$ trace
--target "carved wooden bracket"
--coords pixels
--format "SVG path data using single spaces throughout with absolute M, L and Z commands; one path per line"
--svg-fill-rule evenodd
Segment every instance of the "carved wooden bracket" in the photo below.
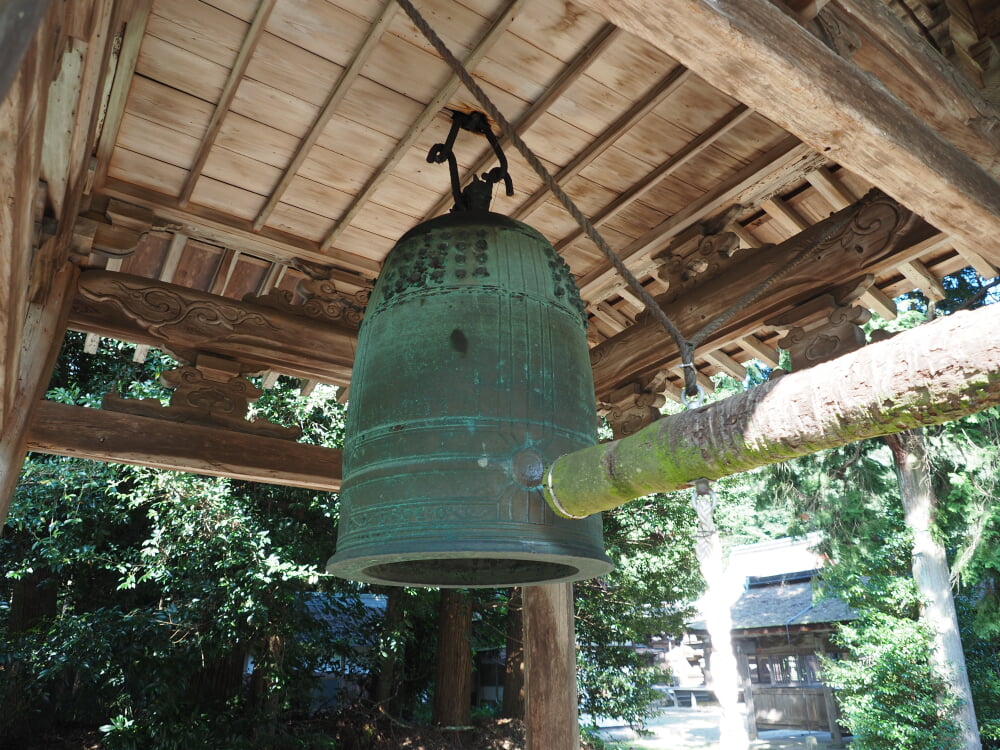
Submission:
M 874 276 L 866 275 L 863 279 L 842 287 L 834 293 L 822 295 L 765 323 L 785 332 L 785 336 L 778 342 L 778 346 L 790 352 L 793 370 L 799 370 L 835 358 L 864 346 L 866 342 L 865 335 L 860 325 L 870 320 L 871 312 L 866 308 L 851 304 L 866 291 L 874 281 Z
M 287 290 L 275 289 L 265 295 L 258 296 L 253 294 L 245 295 L 243 300 L 295 315 L 303 315 L 314 319 L 335 322 L 355 327 L 360 325 L 369 296 L 369 290 L 361 290 L 350 296 L 338 292 L 333 279 L 307 279 L 298 283 L 297 291 L 305 300 L 301 305 L 293 304 L 293 293 Z
M 672 284 L 690 285 L 692 281 L 718 272 L 723 264 L 734 256 L 740 249 L 740 239 L 734 232 L 729 230 L 736 218 L 747 209 L 742 204 L 733 204 L 718 215 L 696 225 L 683 232 L 665 249 L 654 255 L 652 259 L 658 266 L 657 277 L 668 286 Z M 693 245 L 693 251 L 684 251 Z
M 70 328 L 161 348 L 183 361 L 193 362 L 200 353 L 209 353 L 242 363 L 244 375 L 269 369 L 285 374 L 343 385 L 349 381 L 356 340 L 356 329 L 263 306 L 222 297 L 176 285 L 120 273 L 89 271 L 81 275 L 69 322 Z
M 611 393 L 607 402 L 602 402 L 601 407 L 612 430 L 614 438 L 618 439 L 634 433 L 651 423 L 660 417 L 659 407 L 663 406 L 666 400 L 662 393 L 653 389 L 652 383 L 644 384 L 638 381 L 633 381 L 615 390 Z
M 153 211 L 112 199 L 109 203 L 104 215 L 77 216 L 72 235 L 72 252 L 79 256 L 87 256 L 93 253 L 113 258 L 125 258 L 133 253 L 144 235 L 152 230 L 155 219 Z
M 686 288 L 681 285 L 656 299 L 683 334 L 691 336 L 713 317 L 735 303 L 746 292 L 797 260 L 795 269 L 785 272 L 767 288 L 767 293 L 739 311 L 700 347 L 708 352 L 758 328 L 759 323 L 787 310 L 816 288 L 817 279 L 823 279 L 826 292 L 832 293 L 838 286 L 867 274 L 878 274 L 893 266 L 893 255 L 930 237 L 938 231 L 887 196 L 874 192 L 863 199 L 774 247 L 740 251 L 720 272 Z M 635 325 L 590 349 L 596 392 L 601 399 L 626 382 L 675 364 L 680 359 L 676 344 L 662 332 L 650 330 L 659 325 L 650 318 L 640 316 Z
M 177 422 L 224 428 L 254 435 L 294 440 L 302 435 L 299 427 L 286 427 L 261 419 L 250 421 L 246 418 L 249 405 L 260 397 L 262 391 L 239 374 L 240 363 L 207 355 L 199 355 L 195 366 L 185 366 L 164 372 L 160 377 L 161 384 L 174 390 L 169 406 L 162 406 L 157 399 L 126 399 L 114 392 L 106 394 L 102 402 L 103 408 L 113 411 Z

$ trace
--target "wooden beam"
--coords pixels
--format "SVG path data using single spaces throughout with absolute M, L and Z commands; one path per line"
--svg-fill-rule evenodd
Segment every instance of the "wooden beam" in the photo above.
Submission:
M 98 187 L 103 186 L 107 178 L 111 157 L 115 147 L 142 41 L 151 10 L 153 0 L 133 0 L 131 15 L 125 21 L 125 28 L 109 96 L 107 101 L 101 135 L 96 151 L 96 167 L 93 184 Z
M 603 154 L 623 135 L 692 77 L 692 72 L 678 65 L 657 83 L 637 102 L 618 118 L 597 138 L 555 174 L 555 181 L 561 185 L 567 182 Z M 548 189 L 543 186 L 538 189 L 510 215 L 514 218 L 522 220 L 541 205 L 548 197 Z
M 591 217 L 591 222 L 595 227 L 599 227 L 639 199 L 663 180 L 704 151 L 716 141 L 750 116 L 754 112 L 740 104 L 689 142 L 676 153 Z M 556 243 L 555 248 L 560 251 L 567 247 L 584 235 L 583 230 L 579 228 Z
M 954 420 L 1000 404 L 1000 336 L 1000 305 L 988 305 L 977 310 L 958 312 L 799 372 L 793 372 L 704 407 L 667 416 L 622 439 L 575 451 L 556 460 L 546 473 L 545 496 L 555 513 L 578 517 L 613 508 L 640 496 L 677 490 L 702 477 L 711 480 L 866 439 Z
M 194 161 L 178 197 L 178 205 L 183 208 L 188 203 L 228 112 L 254 52 L 259 43 L 276 0 L 260 0 L 257 9 L 214 110 L 205 134 L 200 144 Z
M 601 28 L 560 73 L 555 80 L 546 90 L 512 125 L 517 134 L 523 134 L 544 114 L 589 67 L 612 42 L 620 36 L 623 32 L 612 24 L 607 24 Z M 467 172 L 462 184 L 468 183 L 472 176 L 480 174 L 495 158 L 492 149 L 488 149 L 484 154 Z M 454 200 L 449 190 L 425 215 L 425 220 L 436 216 L 444 211 Z M 506 148 L 511 141 L 507 134 L 501 133 L 498 140 L 502 148 Z
M 926 239 L 937 235 L 934 229 L 888 197 L 870 197 L 820 222 L 795 237 L 761 252 L 745 251 L 723 271 L 681 295 L 667 295 L 659 299 L 664 310 L 686 336 L 694 335 L 706 322 L 738 301 L 747 289 L 753 288 L 806 251 L 813 256 L 772 283 L 766 294 L 737 312 L 699 348 L 707 352 L 757 331 L 762 321 L 867 274 L 891 269 L 904 249 L 924 245 Z M 655 372 L 678 360 L 677 346 L 650 318 L 641 318 L 636 324 L 590 350 L 598 399 L 629 380 Z M 875 233 L 866 233 L 865 223 L 878 228 Z
M 914 113 L 963 152 L 995 176 L 1000 176 L 1000 134 L 997 130 L 1000 109 L 972 84 L 956 65 L 952 64 L 913 28 L 907 25 L 886 3 L 875 0 L 837 0 L 827 11 L 836 24 L 840 24 L 854 36 L 850 59 L 860 67 L 873 74 Z
M 194 362 L 200 351 L 235 360 L 243 364 L 245 373 L 273 370 L 282 374 L 341 385 L 349 382 L 356 344 L 357 330 L 328 321 L 210 294 L 185 287 L 126 274 L 101 271 L 89 271 L 81 275 L 78 291 L 70 313 L 69 328 L 163 349 L 186 362 Z
M 330 250 L 336 242 L 399 162 L 414 145 L 434 119 L 447 104 L 460 85 L 459 77 L 452 72 L 445 84 L 427 105 L 407 132 L 396 144 L 375 173 L 370 177 L 320 245 L 322 251 Z M 462 63 L 471 72 L 506 31 L 527 0 L 510 0 L 483 37 Z
M 341 480 L 341 451 L 327 448 L 229 430 L 105 410 L 72 406 L 49 401 L 40 401 L 35 408 L 35 416 L 27 436 L 27 450 L 53 455 L 68 456 L 105 462 L 122 463 L 210 476 L 222 476 L 249 481 L 292 486 L 331 492 L 339 492 Z
M 690 67 L 708 82 L 755 109 L 820 152 L 879 187 L 952 236 L 957 244 L 982 248 L 982 238 L 1000 236 L 1000 183 L 945 137 L 908 109 L 887 87 L 853 63 L 842 58 L 767 0 L 585 0 L 584 4 Z M 983 156 L 993 161 L 999 155 L 996 146 Z M 989 258 L 1000 257 L 1000 249 L 990 249 Z M 856 0 L 872 7 L 873 0 Z
M 77 119 L 80 114 L 81 83 L 85 64 L 85 51 L 80 44 L 67 48 L 60 57 L 57 64 L 56 76 L 49 87 L 45 123 L 45 131 L 42 146 L 40 179 L 45 180 L 49 201 L 56 220 L 67 218 L 63 209 L 69 186 L 71 161 L 74 155 L 71 149 L 71 142 L 77 127 Z M 89 109 L 86 118 L 89 123 Z
M 254 230 L 259 231 L 264 225 L 297 174 L 299 169 L 318 140 L 324 129 L 368 61 L 391 22 L 398 8 L 395 0 L 387 0 L 377 20 L 373 23 L 361 45 L 354 54 L 349 64 L 344 70 L 325 102 L 304 139 L 298 145 L 292 159 L 284 171 L 281 178 L 253 223 Z
M 747 166 L 715 189 L 705 194 L 617 252 L 619 257 L 626 261 L 638 276 L 651 272 L 655 266 L 649 259 L 649 254 L 682 232 L 734 200 L 744 192 L 769 181 L 770 175 L 783 174 L 782 184 L 788 170 L 810 171 L 819 157 L 809 148 L 789 138 Z M 579 285 L 583 298 L 591 302 L 609 295 L 617 282 L 617 274 L 609 264 L 605 263 L 580 279 Z

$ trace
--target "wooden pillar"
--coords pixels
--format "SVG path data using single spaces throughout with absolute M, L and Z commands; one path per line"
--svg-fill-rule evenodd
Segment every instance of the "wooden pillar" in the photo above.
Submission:
M 5 97 L 11 84 L 14 80 L 28 47 L 35 36 L 35 32 L 48 9 L 52 0 L 10 0 L 0 5 L 0 101 Z
M 758 733 L 754 701 L 753 688 L 749 667 L 749 660 L 742 643 L 737 643 L 736 652 L 739 672 L 742 683 L 746 716 L 746 723 L 748 739 L 752 741 L 757 741 Z
M 25 456 L 27 433 L 37 404 L 44 394 L 64 337 L 70 304 L 74 294 L 79 271 L 73 264 L 67 263 L 56 273 L 46 299 L 29 304 L 21 341 L 20 365 L 13 407 L 6 416 L 0 436 L 0 529 L 6 518 Z
M 526 704 L 527 750 L 579 750 L 579 729 L 577 707 L 576 664 L 573 594 L 572 583 L 523 587 L 525 695 Z
M 824 684 L 822 689 L 824 702 L 826 710 L 828 722 L 828 728 L 830 732 L 832 745 L 834 747 L 841 747 L 842 738 L 838 721 L 838 708 L 832 690 L 829 686 Z

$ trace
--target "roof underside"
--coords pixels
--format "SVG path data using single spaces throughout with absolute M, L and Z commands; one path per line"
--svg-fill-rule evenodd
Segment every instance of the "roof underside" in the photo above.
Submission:
M 393 0 L 138 0 L 125 24 L 106 100 L 86 216 L 106 221 L 139 207 L 153 211 L 153 227 L 132 253 L 118 258 L 96 245 L 84 262 L 234 298 L 281 289 L 294 293 L 305 278 L 330 278 L 345 295 L 368 288 L 397 238 L 419 222 L 445 212 L 451 205 L 447 168 L 426 163 L 427 150 L 447 137 L 451 110 L 481 109 Z M 755 109 L 756 97 L 727 94 L 661 49 L 613 25 L 597 12 L 559 0 L 422 0 L 420 9 L 542 161 L 651 293 L 673 303 L 741 261 L 766 258 L 768 249 L 858 200 L 874 183 L 802 140 Z M 590 317 L 590 345 L 600 347 L 634 326 L 642 305 L 513 148 L 506 147 L 516 194 L 495 196 L 493 209 L 529 223 L 550 239 L 577 277 Z M 1000 256 L 996 248 L 975 253 L 936 229 L 924 241 L 874 265 L 867 305 L 884 313 L 887 299 L 918 287 L 934 299 L 940 278 L 970 264 L 989 276 Z M 716 338 L 698 354 L 701 374 L 740 373 L 739 363 L 751 358 L 773 359 L 778 332 L 765 321 L 812 297 L 834 290 L 818 276 L 809 287 Z M 898 24 L 927 46 L 955 46 L 928 8 L 945 4 L 909 0 Z M 1000 13 L 984 1 L 963 3 L 965 27 L 978 44 L 1000 31 Z M 464 178 L 493 166 L 485 139 L 464 132 L 455 146 Z M 669 395 L 678 389 L 677 359 L 657 359 L 602 385 L 605 393 L 638 374 L 662 373 L 659 384 Z M 855 3 L 831 3 L 806 25 L 820 36 Z M 724 231 L 736 234 L 740 250 L 722 255 L 702 240 Z M 644 337 L 666 337 L 650 327 Z

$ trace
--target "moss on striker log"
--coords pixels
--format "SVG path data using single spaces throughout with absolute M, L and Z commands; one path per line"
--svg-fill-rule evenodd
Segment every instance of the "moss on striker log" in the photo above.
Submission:
M 562 456 L 548 469 L 546 498 L 558 514 L 560 505 L 569 515 L 582 516 L 613 508 L 644 495 L 678 489 L 701 477 L 718 478 L 860 440 L 953 420 L 1000 403 L 1000 304 L 970 312 L 958 313 L 806 370 L 784 376 L 716 403 L 660 419 L 632 436 Z

